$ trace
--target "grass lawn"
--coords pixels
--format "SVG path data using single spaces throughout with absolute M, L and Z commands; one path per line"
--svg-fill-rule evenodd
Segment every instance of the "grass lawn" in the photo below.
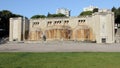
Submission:
M 85 52 L 87 53 L 0 53 L 0 68 L 120 68 L 120 53 L 89 53 Z

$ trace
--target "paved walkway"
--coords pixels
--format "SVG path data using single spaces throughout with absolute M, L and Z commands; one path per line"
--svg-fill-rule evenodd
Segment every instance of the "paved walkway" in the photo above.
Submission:
M 120 52 L 120 44 L 103 44 L 89 43 L 83 43 L 70 41 L 68 42 L 47 42 L 33 43 L 12 43 L 0 44 L 0 52 Z

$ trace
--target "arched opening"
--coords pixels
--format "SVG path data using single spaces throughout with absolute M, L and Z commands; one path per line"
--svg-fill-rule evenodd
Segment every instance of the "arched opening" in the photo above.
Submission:
M 93 41 L 94 36 L 93 38 L 93 32 L 91 28 L 89 26 L 85 25 L 80 25 L 76 27 L 73 32 L 73 39 L 79 41 Z
M 44 33 L 40 30 L 42 29 L 34 29 L 36 30 L 31 30 L 29 33 L 29 40 L 36 41 L 38 41 L 42 39 L 42 34 Z
M 59 27 L 53 26 L 55 27 L 48 27 L 45 32 L 46 34 L 47 41 L 48 40 L 70 40 L 71 38 L 72 31 L 70 27 L 68 26 L 57 26 Z

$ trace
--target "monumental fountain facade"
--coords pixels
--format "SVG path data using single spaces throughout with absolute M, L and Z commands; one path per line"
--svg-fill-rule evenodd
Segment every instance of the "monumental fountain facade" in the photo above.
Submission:
M 10 21 L 10 41 L 17 41 L 28 40 L 32 42 L 33 41 L 39 41 L 43 40 L 44 37 L 46 41 L 53 41 L 58 40 L 62 41 L 66 40 L 81 41 L 89 41 L 99 43 L 114 43 L 114 13 L 109 10 L 99 10 L 99 12 L 93 13 L 93 14 L 89 16 L 77 17 L 71 17 L 55 18 L 47 18 L 31 19 L 28 22 L 28 18 L 27 20 L 22 18 L 11 18 Z M 15 23 L 17 22 L 18 24 Z M 16 26 L 17 25 L 19 26 Z

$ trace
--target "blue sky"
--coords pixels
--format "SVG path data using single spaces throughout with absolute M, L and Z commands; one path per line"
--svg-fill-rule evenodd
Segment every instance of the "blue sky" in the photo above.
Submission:
M 81 13 L 79 12 L 82 12 L 84 7 L 87 7 L 91 5 L 96 6 L 100 8 L 105 8 L 110 9 L 114 6 L 116 7 L 120 7 L 120 0 L 0 0 L 0 11 L 3 10 L 9 10 L 14 13 L 19 14 L 20 14 L 29 18 L 32 16 L 37 14 L 46 15 L 49 13 L 47 12 L 55 14 L 53 13 L 55 13 L 57 8 L 69 8 L 67 9 L 71 10 L 71 16 L 77 16 Z

